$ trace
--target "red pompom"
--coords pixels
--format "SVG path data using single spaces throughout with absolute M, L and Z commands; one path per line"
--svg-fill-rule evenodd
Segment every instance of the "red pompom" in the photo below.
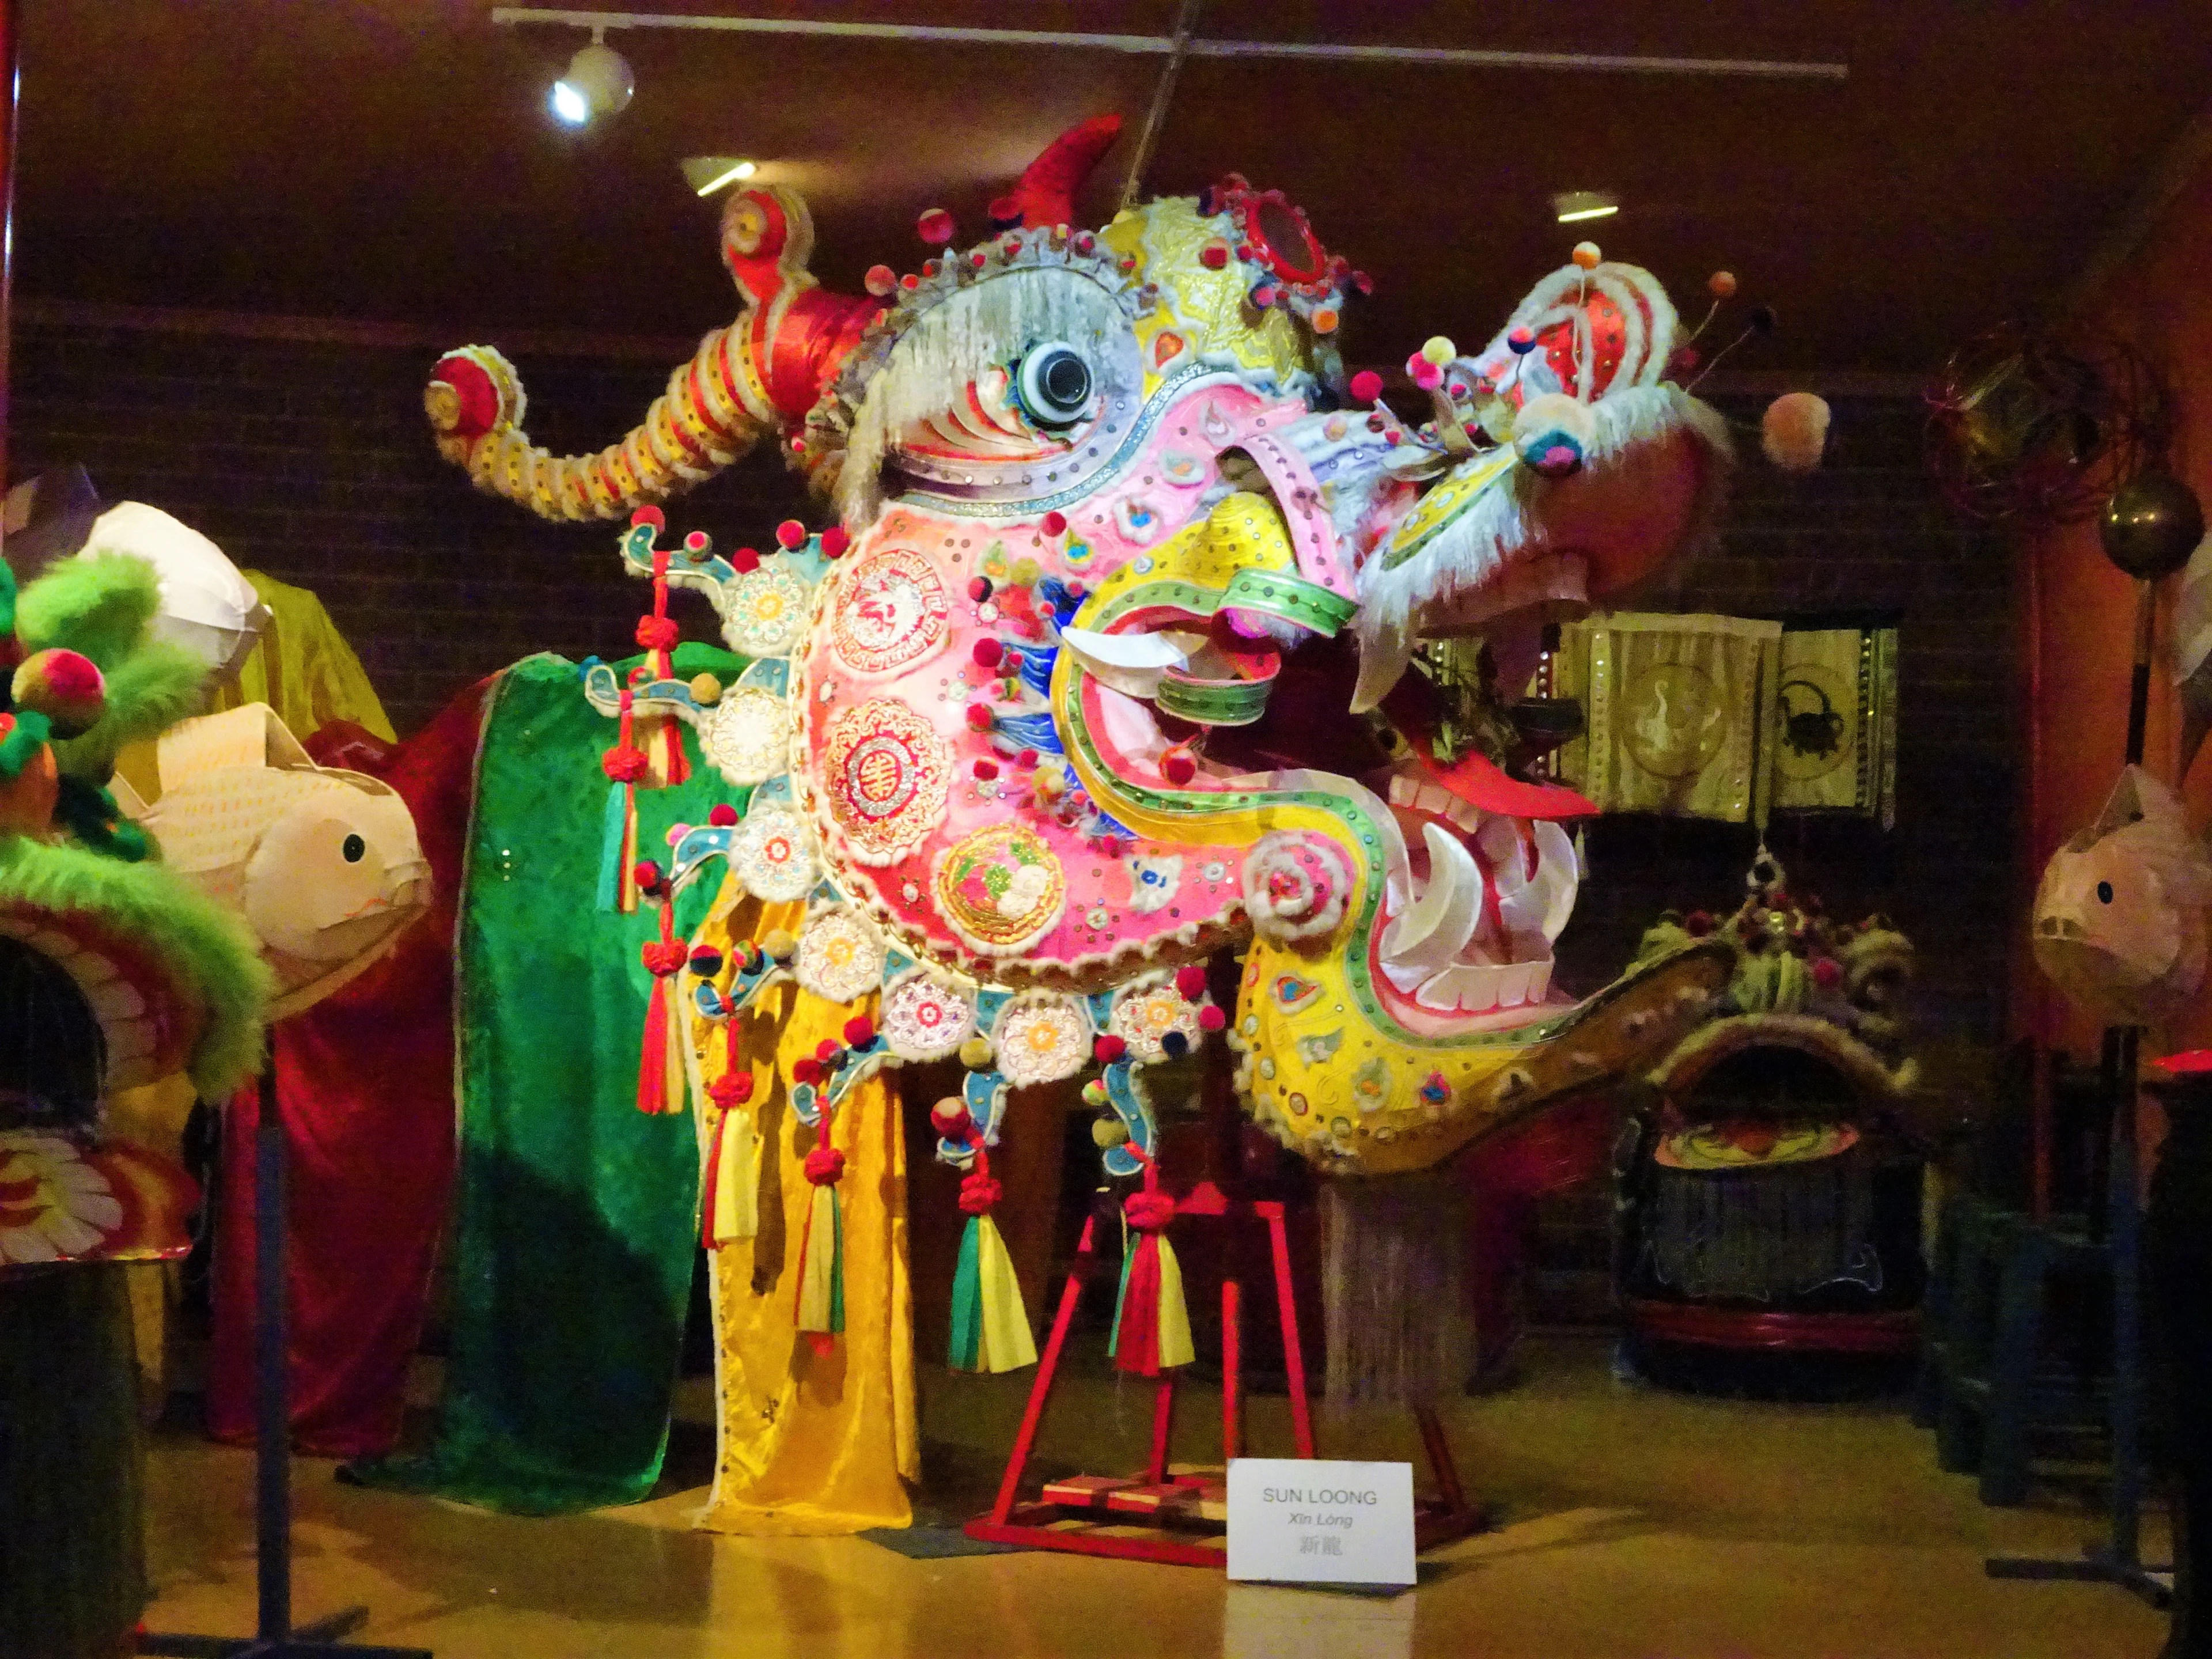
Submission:
M 640 860 L 633 866 L 633 878 L 636 884 L 644 890 L 651 891 L 661 885 L 662 872 L 658 863 L 651 860 Z
M 949 243 L 956 234 L 957 225 L 952 215 L 943 208 L 933 208 L 923 212 L 917 220 L 917 234 L 925 243 L 933 246 L 941 246 Z
M 762 558 L 757 550 L 750 547 L 739 547 L 729 556 L 729 562 L 738 574 L 748 574 L 758 569 Z
M 994 229 L 1001 230 L 1020 227 L 1024 217 L 1023 202 L 1018 195 L 1007 194 L 994 198 L 989 204 L 987 211 Z
M 808 1152 L 804 1162 L 805 1175 L 810 1182 L 817 1186 L 835 1184 L 842 1176 L 846 1166 L 845 1155 L 836 1148 L 818 1145 Z
M 823 1073 L 820 1063 L 810 1056 L 801 1058 L 793 1063 L 791 1069 L 792 1079 L 796 1084 L 811 1085 L 818 1083 Z
M 808 533 L 803 523 L 797 520 L 787 520 L 778 524 L 775 534 L 779 545 L 787 550 L 794 550 L 805 545 L 808 538 Z
M 601 762 L 603 771 L 611 781 L 620 783 L 633 783 L 646 773 L 648 763 L 646 756 L 636 748 L 617 745 L 604 751 Z
M 840 1045 L 833 1039 L 825 1038 L 817 1044 L 815 1058 L 826 1064 L 838 1054 Z
M 1349 383 L 1350 396 L 1358 403 L 1372 404 L 1379 398 L 1383 390 L 1383 378 L 1373 369 L 1364 369 L 1354 374 Z
M 1188 746 L 1179 744 L 1170 747 L 1163 755 L 1160 764 L 1163 777 L 1172 786 L 1180 787 L 1189 783 L 1196 774 L 1196 757 Z
M 997 778 L 1000 769 L 996 763 L 987 758 L 979 758 L 973 763 L 973 774 L 977 779 L 987 781 Z
M 1811 965 L 1811 976 L 1816 984 L 1823 989 L 1832 989 L 1843 981 L 1844 971 L 1840 963 L 1832 957 L 1823 957 L 1814 960 Z
M 970 601 L 979 604 L 988 601 L 993 592 L 993 584 L 986 578 L 979 576 L 969 580 L 967 591 Z
M 1123 1207 L 1130 1225 L 1140 1231 L 1156 1232 L 1164 1230 L 1176 1213 L 1176 1201 L 1170 1194 L 1154 1189 L 1139 1189 L 1125 1198 Z
M 1118 1036 L 1109 1033 L 1097 1037 L 1094 1042 L 1094 1057 L 1100 1065 L 1110 1065 L 1122 1059 L 1127 1054 L 1127 1042 Z
M 749 1103 L 754 1090 L 754 1080 L 750 1070 L 726 1072 L 708 1085 L 708 1093 L 714 1103 L 725 1110 Z
M 1188 1000 L 1194 1001 L 1205 994 L 1207 980 L 1206 969 L 1202 965 L 1194 963 L 1182 966 L 1176 971 L 1175 982 L 1177 991 Z
M 981 1216 L 991 1213 L 1003 1197 L 1002 1185 L 997 1180 L 977 1170 L 964 1177 L 961 1185 L 958 1204 L 963 1212 L 971 1216 Z
M 720 951 L 710 945 L 701 945 L 692 951 L 687 963 L 688 970 L 699 978 L 710 978 L 719 973 L 725 960 Z
M 720 803 L 711 808 L 708 816 L 709 825 L 715 827 L 729 827 L 736 825 L 739 821 L 739 817 L 734 806 L 727 803 Z
M 1702 938 L 1712 933 L 1716 925 L 1715 918 L 1709 913 L 1701 909 L 1693 911 L 1686 918 L 1683 924 L 1685 931 L 1693 938 Z
M 820 539 L 821 550 L 824 556 L 833 560 L 841 557 L 848 550 L 851 542 L 849 535 L 842 526 L 833 525 L 823 532 Z
M 1068 524 L 1064 514 L 1057 510 L 1047 512 L 1041 521 L 1040 527 L 1043 534 L 1049 538 L 1057 538 L 1065 534 Z
M 1218 270 L 1224 268 L 1228 262 L 1230 251 L 1226 243 L 1218 240 L 1207 242 L 1200 250 L 1201 263 L 1206 269 Z
M 895 291 L 897 285 L 897 275 L 886 264 L 878 264 L 870 267 L 864 277 L 864 287 L 868 294 L 878 298 L 886 298 Z
M 993 729 L 995 717 L 988 704 L 977 701 L 968 705 L 965 713 L 966 721 L 970 729 L 979 732 L 988 732 Z
M 1005 648 L 998 639 L 984 635 L 975 641 L 971 653 L 974 662 L 979 666 L 988 669 L 996 667 L 1005 657 Z
M 967 1139 L 974 1129 L 972 1116 L 963 1102 L 955 1097 L 945 1097 L 931 1109 L 930 1119 L 933 1127 L 942 1139 L 957 1141 Z
M 1024 769 L 1033 769 L 1037 765 L 1040 758 L 1038 751 L 1033 748 L 1024 748 L 1016 757 L 1017 765 Z
M 649 972 L 659 977 L 670 976 L 681 970 L 687 959 L 686 947 L 679 941 L 649 940 L 641 948 L 641 961 Z
M 1226 1028 L 1226 1014 L 1219 1006 L 1209 1004 L 1199 1009 L 1198 1020 L 1201 1030 L 1208 1033 L 1218 1032 Z
M 638 645 L 648 650 L 670 651 L 680 641 L 680 629 L 674 619 L 656 616 L 647 616 L 641 618 L 634 632 Z
M 853 1017 L 843 1026 L 843 1034 L 847 1045 L 856 1048 L 866 1047 L 873 1039 L 876 1032 L 872 1019 L 864 1015 Z

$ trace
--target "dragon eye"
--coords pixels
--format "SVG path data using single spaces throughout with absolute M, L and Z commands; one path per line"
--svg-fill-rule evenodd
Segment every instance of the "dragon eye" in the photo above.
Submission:
M 341 851 L 344 860 L 349 863 L 358 863 L 364 858 L 366 851 L 366 842 L 359 834 L 349 834 L 343 842 Z
M 2100 903 L 2108 904 L 2113 902 L 2114 890 L 2110 881 L 2101 881 L 2097 884 L 2096 894 Z
M 1014 389 L 1023 412 L 1038 426 L 1050 428 L 1071 426 L 1082 417 L 1091 402 L 1094 379 L 1088 362 L 1073 347 L 1062 342 L 1048 342 L 1032 348 L 1021 360 L 1014 377 Z

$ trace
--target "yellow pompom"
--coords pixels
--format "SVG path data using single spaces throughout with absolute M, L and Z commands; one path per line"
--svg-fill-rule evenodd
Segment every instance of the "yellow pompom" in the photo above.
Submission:
M 718 702 L 724 688 L 718 678 L 711 673 L 702 672 L 691 678 L 689 688 L 694 701 L 703 706 L 711 706 Z
M 1012 583 L 1021 586 L 1033 586 L 1041 578 L 1042 573 L 1040 564 L 1033 558 L 1024 557 L 1015 562 L 1010 574 Z
M 1449 363 L 1458 354 L 1454 342 L 1448 337 L 1438 335 L 1429 338 L 1419 349 L 1421 358 L 1433 366 L 1441 368 Z
M 1127 1143 L 1130 1138 L 1127 1127 L 1119 1118 L 1103 1118 L 1094 1121 L 1091 1128 L 1094 1144 L 1103 1152 Z
M 958 1056 L 963 1065 L 972 1070 L 980 1070 L 990 1064 L 994 1054 L 994 1045 L 988 1037 L 977 1035 L 966 1038 L 960 1046 Z
M 1064 793 L 1066 787 L 1066 777 L 1064 770 L 1057 762 L 1048 761 L 1040 763 L 1033 775 L 1032 787 L 1040 799 L 1054 800 Z
M 1724 270 L 1714 272 L 1709 278 L 1707 286 L 1710 294 L 1717 300 L 1725 300 L 1734 295 L 1737 290 L 1737 279 L 1732 272 Z
M 1600 247 L 1595 242 L 1584 241 L 1576 245 L 1571 252 L 1571 260 L 1575 265 L 1584 270 L 1593 270 L 1601 263 L 1602 257 Z
M 796 941 L 790 933 L 781 928 L 771 931 L 761 942 L 761 948 L 769 957 L 779 962 L 787 961 L 796 953 Z

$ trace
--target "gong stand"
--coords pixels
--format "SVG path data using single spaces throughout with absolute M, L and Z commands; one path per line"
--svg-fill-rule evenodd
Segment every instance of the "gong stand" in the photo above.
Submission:
M 428 1649 L 349 1645 L 342 1638 L 368 1620 L 366 1607 L 352 1607 L 301 1628 L 293 1626 L 289 1405 L 287 1330 L 287 1143 L 276 1088 L 273 1041 L 265 1053 L 258 1088 L 259 1112 L 256 1132 L 255 1219 L 257 1382 L 256 1480 L 258 1620 L 256 1634 L 249 1638 L 153 1633 L 139 1638 L 138 1653 L 182 1659 L 434 1659 Z
M 2142 1431 L 2145 1382 L 2142 1348 L 2142 1212 L 2139 1188 L 2138 1073 L 2141 1027 L 2111 1027 L 2104 1033 L 2101 1080 L 2111 1109 L 2105 1218 L 2112 1276 L 2112 1348 L 2110 1423 L 2112 1466 L 2107 1537 L 2077 1558 L 1990 1557 L 1984 1564 L 1990 1577 L 2041 1581 L 2066 1580 L 2116 1583 L 2161 1608 L 2172 1600 L 2172 1567 L 2145 1565 L 2140 1553 L 2140 1525 L 2143 1492 Z M 2156 589 L 2155 578 L 2141 578 L 2138 586 L 2125 762 L 2139 766 L 2144 752 Z

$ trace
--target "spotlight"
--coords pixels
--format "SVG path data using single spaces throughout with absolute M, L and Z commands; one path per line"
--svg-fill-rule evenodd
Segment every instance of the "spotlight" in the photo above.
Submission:
M 635 87 L 633 70 L 621 54 L 604 43 L 604 30 L 595 30 L 592 40 L 575 53 L 565 74 L 551 88 L 548 105 L 554 118 L 571 126 L 583 126 L 598 116 L 619 112 L 629 103 Z
M 688 185 L 701 198 L 708 197 L 729 185 L 751 178 L 757 171 L 757 164 L 751 160 L 721 156 L 693 156 L 683 160 L 678 166 Z
M 1583 191 L 1556 193 L 1552 199 L 1558 223 L 1571 223 L 1610 216 L 1620 210 L 1620 204 L 1615 197 L 1601 192 Z

